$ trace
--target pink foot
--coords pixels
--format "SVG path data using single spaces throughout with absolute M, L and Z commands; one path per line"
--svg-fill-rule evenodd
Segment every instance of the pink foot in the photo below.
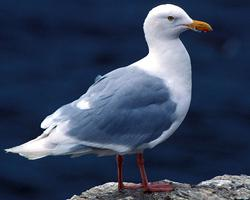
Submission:
M 143 188 L 142 184 L 128 183 L 127 184 L 123 184 L 121 187 L 121 189 L 124 189 L 135 190 Z
M 153 192 L 170 192 L 174 190 L 174 188 L 171 184 L 167 183 L 149 183 L 145 189 L 144 187 L 144 192 L 150 192 L 148 193 Z
M 129 184 L 125 184 L 121 186 L 122 187 L 118 189 L 120 190 L 125 189 L 133 190 L 142 189 L 143 187 L 144 191 L 145 192 L 170 192 L 174 190 L 174 188 L 171 184 L 167 183 L 147 183 L 149 184 L 145 187 L 144 188 L 142 184 L 127 183 Z

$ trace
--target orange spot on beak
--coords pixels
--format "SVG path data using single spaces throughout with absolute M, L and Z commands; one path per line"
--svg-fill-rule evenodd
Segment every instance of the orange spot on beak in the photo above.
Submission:
M 198 31 L 209 32 L 213 30 L 211 26 L 207 23 L 202 21 L 194 20 L 193 19 L 193 23 L 185 25 L 190 29 L 196 31 Z

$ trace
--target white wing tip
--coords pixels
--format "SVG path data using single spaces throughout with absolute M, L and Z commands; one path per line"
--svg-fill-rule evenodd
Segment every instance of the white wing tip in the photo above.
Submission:
M 48 123 L 46 119 L 44 120 L 43 120 L 40 126 L 42 129 L 46 129 L 48 127 Z
M 11 152 L 11 148 L 7 149 L 5 149 L 3 150 L 7 153 Z
M 18 151 L 16 147 L 11 148 L 5 149 L 4 149 L 6 153 L 18 153 Z
M 41 123 L 40 127 L 43 129 L 45 129 L 49 127 L 52 123 L 53 122 L 53 118 L 54 114 L 47 116 Z
M 6 149 L 5 150 L 6 153 L 16 153 L 21 155 L 22 151 L 22 145 L 21 145 L 19 146 L 18 146 Z
M 48 156 L 48 154 L 44 153 L 46 154 L 42 153 L 36 153 L 22 152 L 20 148 L 19 149 L 19 145 L 18 147 L 8 148 L 10 149 L 4 149 L 6 153 L 14 153 L 19 154 L 19 155 L 24 157 L 30 160 L 33 160 L 42 158 Z

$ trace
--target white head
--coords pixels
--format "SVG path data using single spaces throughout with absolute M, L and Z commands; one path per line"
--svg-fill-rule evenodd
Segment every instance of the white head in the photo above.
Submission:
M 161 5 L 154 8 L 150 11 L 144 23 L 144 30 L 146 39 L 149 45 L 153 42 L 158 40 L 159 41 L 164 41 L 164 39 L 168 39 L 169 40 L 178 38 L 180 34 L 186 30 L 190 29 L 198 31 L 205 31 L 203 32 L 211 31 L 212 29 L 210 25 L 204 22 L 193 20 L 189 17 L 187 13 L 181 8 L 177 6 L 171 4 L 167 4 L 165 5 Z

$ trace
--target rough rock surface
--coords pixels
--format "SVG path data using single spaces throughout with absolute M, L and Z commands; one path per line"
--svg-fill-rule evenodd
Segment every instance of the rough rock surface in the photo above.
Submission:
M 164 182 L 172 183 L 176 189 L 170 193 L 153 193 L 149 194 L 145 193 L 141 190 L 132 191 L 130 190 L 125 190 L 121 192 L 117 192 L 117 183 L 107 183 L 103 185 L 94 187 L 84 192 L 78 196 L 73 196 L 70 200 L 127 200 L 184 200 L 250 200 L 250 176 L 243 175 L 237 176 L 223 175 L 225 176 L 219 176 L 207 181 L 204 181 L 196 185 L 182 184 L 183 183 L 172 182 L 168 180 L 164 180 Z

